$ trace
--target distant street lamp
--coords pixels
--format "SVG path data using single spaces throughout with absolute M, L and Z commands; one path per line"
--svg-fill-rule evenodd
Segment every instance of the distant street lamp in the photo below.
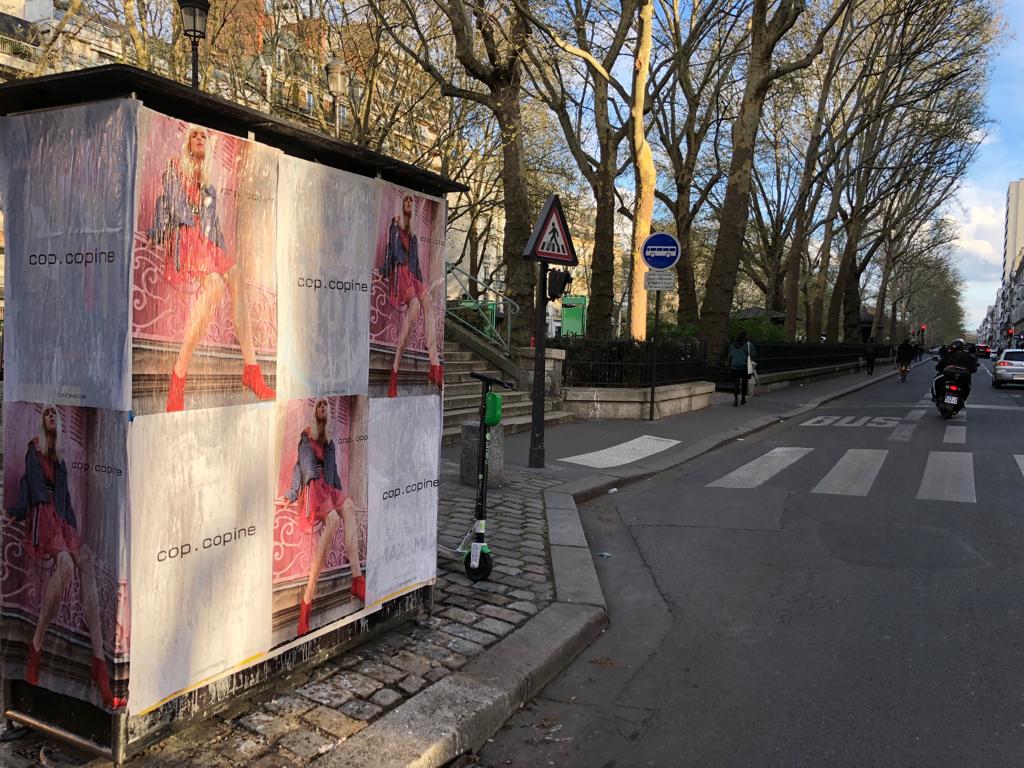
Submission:
M 209 0 L 177 0 L 181 11 L 183 30 L 184 35 L 190 39 L 192 51 L 192 85 L 194 89 L 199 89 L 199 58 L 198 53 L 200 41 L 206 37 L 207 18 L 210 6 Z
M 341 57 L 335 54 L 325 67 L 329 93 L 333 96 L 334 109 L 335 137 L 340 138 L 341 111 L 339 107 L 340 100 L 345 91 L 346 82 L 345 63 Z

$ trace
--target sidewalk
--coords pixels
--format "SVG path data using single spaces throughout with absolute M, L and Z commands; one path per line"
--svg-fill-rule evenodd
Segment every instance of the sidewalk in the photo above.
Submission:
M 747 406 L 733 407 L 731 393 L 717 392 L 712 395 L 712 407 L 656 421 L 612 420 L 577 421 L 547 429 L 545 435 L 546 471 L 567 482 L 600 475 L 613 485 L 615 479 L 633 479 L 674 466 L 731 439 L 802 414 L 830 400 L 882 380 L 893 381 L 896 370 L 878 367 L 871 377 L 862 371 L 761 394 L 753 387 Z M 606 467 L 598 467 L 561 461 L 565 458 L 604 450 L 643 436 L 679 441 L 676 445 L 647 457 Z M 530 440 L 529 432 L 505 437 L 505 466 L 527 466 Z M 458 446 L 443 449 L 442 456 L 458 460 Z M 923 382 L 931 377 L 912 375 L 914 381 Z M 927 359 L 914 366 L 929 364 Z
M 570 423 L 547 430 L 547 470 L 526 470 L 529 434 L 506 438 L 506 486 L 489 492 L 488 538 L 496 554 L 491 579 L 474 585 L 464 574 L 461 562 L 441 552 L 433 615 L 405 625 L 368 644 L 338 656 L 315 669 L 283 679 L 272 692 L 244 700 L 235 707 L 170 738 L 126 764 L 135 768 L 205 767 L 302 768 L 438 766 L 479 747 L 601 632 L 607 621 L 603 598 L 575 502 L 682 463 L 725 442 L 807 412 L 820 404 L 892 376 L 877 370 L 873 377 L 859 373 L 752 397 L 746 407 L 731 408 L 731 394 L 715 395 L 713 408 L 656 422 L 611 421 Z M 471 525 L 475 490 L 458 484 L 458 447 L 442 451 L 438 544 L 454 548 Z M 679 440 L 672 448 L 626 464 L 597 468 L 563 462 L 556 459 L 603 449 L 643 435 Z M 0 766 L 26 768 L 38 765 L 41 748 L 68 765 L 110 766 L 32 734 L 0 746 Z

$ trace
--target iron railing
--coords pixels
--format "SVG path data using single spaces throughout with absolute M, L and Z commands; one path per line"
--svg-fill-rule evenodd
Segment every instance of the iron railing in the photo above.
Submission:
M 0 54 L 5 54 L 13 57 L 30 61 L 36 61 L 42 50 L 40 47 L 12 38 L 0 35 Z
M 446 278 L 456 284 L 458 296 L 470 297 L 476 290 L 478 297 L 474 299 L 468 298 L 449 300 L 446 307 L 446 318 L 478 336 L 490 345 L 498 348 L 507 356 L 511 354 L 511 333 L 514 316 L 519 313 L 519 305 L 509 297 L 474 275 L 453 264 L 446 262 Z M 453 292 L 449 284 L 449 296 Z
M 758 374 L 764 374 L 856 363 L 866 357 L 865 344 L 839 344 L 760 342 L 752 342 Z M 720 384 L 730 380 L 728 358 L 729 345 L 721 345 L 715 358 L 709 361 L 710 380 Z M 893 357 L 895 353 L 893 345 L 875 344 L 878 359 Z
M 617 339 L 609 340 L 581 339 L 577 337 L 561 337 L 547 341 L 548 346 L 566 350 L 566 358 L 563 364 L 563 387 L 644 387 L 652 384 L 652 344 L 656 353 L 653 374 L 655 385 L 668 385 L 703 380 L 706 375 L 706 343 L 696 341 L 672 341 L 644 342 Z

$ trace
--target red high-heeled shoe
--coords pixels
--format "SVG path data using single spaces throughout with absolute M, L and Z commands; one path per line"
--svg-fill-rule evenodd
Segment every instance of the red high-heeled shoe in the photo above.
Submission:
M 390 376 L 387 394 L 388 399 L 397 397 L 397 377 L 398 373 L 396 370 L 392 369 Z
M 41 659 L 41 649 L 36 649 L 34 643 L 30 642 L 25 670 L 25 679 L 29 684 L 38 685 L 39 675 L 39 670 Z
M 92 658 L 91 675 L 99 690 L 102 699 L 105 705 L 111 709 L 121 709 L 127 704 L 124 698 L 114 697 L 110 686 L 108 670 L 105 661 L 97 656 Z
M 300 608 L 297 630 L 298 637 L 307 634 L 310 630 L 310 624 L 311 602 L 302 601 Z
M 431 365 L 428 375 L 428 379 L 440 389 L 443 390 L 444 386 L 443 366 L 439 364 L 437 365 Z
M 172 368 L 168 394 L 166 404 L 166 412 L 175 412 L 184 410 L 184 399 L 186 384 L 186 376 L 178 377 Z
M 272 400 L 276 398 L 276 392 L 267 386 L 260 369 L 256 363 L 251 365 L 245 365 L 242 376 L 242 382 L 243 386 L 251 390 L 257 397 L 261 401 L 268 400 Z
M 364 574 L 353 578 L 351 590 L 352 595 L 365 604 L 365 594 L 366 586 Z

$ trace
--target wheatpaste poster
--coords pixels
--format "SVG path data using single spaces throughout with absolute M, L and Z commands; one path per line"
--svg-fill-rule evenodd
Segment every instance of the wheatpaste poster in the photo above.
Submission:
M 370 400 L 369 441 L 369 481 L 367 602 L 374 603 L 386 600 L 415 586 L 432 580 L 436 573 L 436 514 L 438 497 L 441 414 L 439 398 L 434 395 L 374 399 Z
M 127 410 L 130 406 L 128 311 L 132 207 L 138 103 L 121 100 L 0 119 L 0 205 L 4 209 L 5 244 L 4 399 Z
M 4 513 L 0 535 L 3 564 L 0 574 L 0 649 L 4 677 L 12 677 L 95 704 L 109 711 L 124 708 L 128 691 L 129 622 L 125 534 L 127 501 L 126 413 L 43 403 L 8 402 L 4 413 Z
M 129 430 L 129 463 L 131 478 L 131 641 L 134 658 L 146 660 L 132 668 L 130 711 L 136 714 L 200 682 L 217 676 L 270 648 L 271 580 L 270 576 L 272 499 L 268 457 L 274 413 L 273 405 L 253 404 L 134 418 Z
M 138 211 L 134 243 L 134 267 L 132 291 L 133 407 L 137 415 L 273 400 L 277 345 L 276 208 L 278 152 L 271 148 L 143 109 L 140 116 L 137 173 Z
M 342 394 L 367 394 L 369 347 L 369 312 L 373 249 L 366 236 L 376 225 L 379 184 L 374 180 L 291 157 L 281 157 L 278 212 L 279 316 L 280 333 L 277 389 L 282 399 Z

